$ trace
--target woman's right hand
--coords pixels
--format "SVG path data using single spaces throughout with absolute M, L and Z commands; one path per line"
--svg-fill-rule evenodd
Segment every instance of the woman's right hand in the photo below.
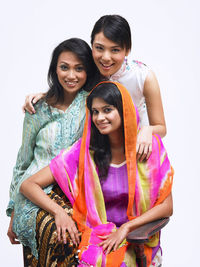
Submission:
M 17 239 L 17 237 L 15 233 L 13 232 L 12 227 L 13 224 L 14 210 L 11 215 L 11 217 L 8 230 L 7 232 L 7 236 L 9 237 L 11 244 L 20 244 L 20 243 Z
M 152 152 L 152 132 L 153 134 L 152 126 L 143 126 L 140 130 L 137 136 L 136 153 L 136 159 L 140 162 L 147 161 L 150 156 Z
M 57 229 L 58 241 L 64 240 L 63 241 L 65 245 L 66 243 L 66 230 L 68 231 L 73 243 L 77 246 L 80 242 L 80 240 L 78 230 L 74 221 L 73 220 L 66 212 L 63 208 L 61 208 L 58 213 L 55 214 L 55 222 Z
M 25 114 L 25 111 L 27 111 L 31 114 L 35 113 L 35 108 L 34 110 L 33 104 L 37 103 L 38 101 L 39 100 L 44 97 L 45 97 L 46 94 L 44 93 L 38 93 L 36 94 L 31 94 L 26 96 L 24 105 L 22 106 L 22 110 Z

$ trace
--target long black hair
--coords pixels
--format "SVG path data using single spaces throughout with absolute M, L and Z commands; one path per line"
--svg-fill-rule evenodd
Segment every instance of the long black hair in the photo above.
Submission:
M 125 48 L 127 50 L 125 51 L 131 50 L 131 44 L 132 46 L 131 37 L 131 32 L 129 24 L 126 19 L 119 15 L 104 15 L 96 22 L 93 28 L 91 35 L 91 43 L 93 46 L 95 35 L 101 32 L 105 35 L 105 37 L 114 42 L 118 44 L 121 48 Z
M 94 124 L 95 123 L 91 122 L 91 134 L 90 147 L 94 152 L 94 160 L 98 168 L 100 178 L 104 178 L 107 176 L 109 167 L 111 160 L 111 153 L 110 144 L 108 136 L 109 135 L 105 135 L 101 134 Z M 123 114 L 122 99 L 121 94 L 116 85 L 111 82 L 108 82 L 100 84 L 91 92 L 87 99 L 87 106 L 90 112 L 90 113 L 92 117 L 92 103 L 94 98 L 100 98 L 110 105 L 112 105 L 117 108 L 118 111 L 121 118 L 122 124 L 123 126 Z
M 57 66 L 58 59 L 61 53 L 64 52 L 69 52 L 67 51 L 74 53 L 82 63 L 85 69 L 87 75 L 87 79 L 83 89 L 86 91 L 90 91 L 99 80 L 98 79 L 99 75 L 98 74 L 99 72 L 93 60 L 91 48 L 89 46 L 84 40 L 77 38 L 72 38 L 67 40 L 66 40 L 59 44 L 53 51 L 51 60 L 48 73 L 48 79 L 49 89 L 47 93 L 46 98 L 47 103 L 52 104 L 62 103 L 64 100 L 64 94 L 63 89 L 60 83 L 59 83 L 56 70 Z

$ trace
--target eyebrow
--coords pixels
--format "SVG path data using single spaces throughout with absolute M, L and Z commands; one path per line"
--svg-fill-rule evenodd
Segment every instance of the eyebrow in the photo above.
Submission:
M 105 46 L 103 44 L 96 42 L 93 44 L 98 45 Z M 122 48 L 118 45 L 114 46 L 111 46 L 111 48 L 119 48 L 117 47 Z
M 103 108 L 112 107 L 113 105 L 108 104 L 102 107 L 101 106 L 101 110 Z M 92 107 L 92 109 L 96 109 L 98 108 Z
M 83 63 L 77 63 L 79 64 L 75 64 L 75 66 L 84 66 Z M 64 61 L 60 61 L 60 64 L 64 63 L 65 64 L 69 65 L 69 63 Z

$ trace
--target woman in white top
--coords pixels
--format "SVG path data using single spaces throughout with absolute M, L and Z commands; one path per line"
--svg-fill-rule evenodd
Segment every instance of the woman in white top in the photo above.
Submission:
M 92 31 L 91 37 L 92 51 L 94 60 L 101 74 L 102 78 L 120 82 L 127 88 L 130 93 L 135 104 L 138 109 L 140 118 L 140 126 L 141 128 L 138 134 L 137 141 L 137 159 L 141 161 L 149 158 L 152 150 L 152 134 L 158 134 L 163 138 L 166 134 L 166 128 L 164 115 L 159 85 L 155 75 L 145 64 L 137 61 L 131 61 L 128 56 L 129 56 L 131 49 L 131 33 L 129 24 L 124 18 L 118 15 L 104 15 L 96 22 Z M 44 95 L 42 94 L 32 95 L 27 96 L 23 109 L 25 109 L 31 113 L 35 112 L 32 102 L 35 103 Z

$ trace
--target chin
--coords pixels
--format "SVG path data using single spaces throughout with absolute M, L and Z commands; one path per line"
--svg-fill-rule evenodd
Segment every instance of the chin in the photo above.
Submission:
M 114 73 L 109 70 L 109 71 L 102 70 L 101 74 L 106 77 L 109 76 L 110 76 Z
M 98 131 L 103 135 L 108 135 L 110 132 L 111 131 L 103 130 L 102 131 Z

